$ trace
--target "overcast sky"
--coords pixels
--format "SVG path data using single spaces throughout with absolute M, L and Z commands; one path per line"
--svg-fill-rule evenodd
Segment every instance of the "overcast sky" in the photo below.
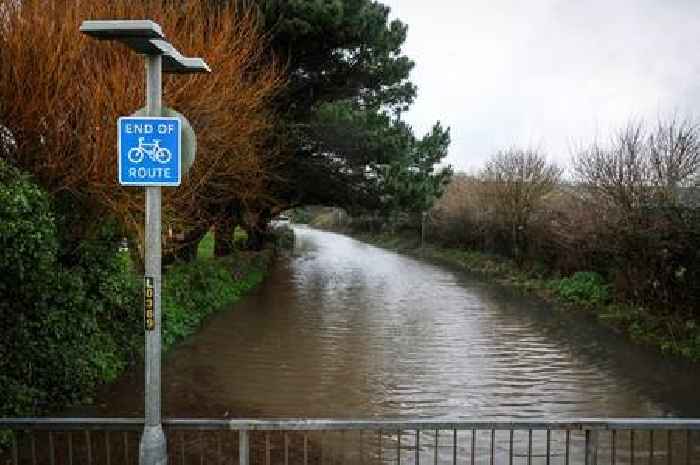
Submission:
M 653 120 L 666 115 L 700 116 L 700 0 L 380 0 L 392 9 L 392 16 L 410 25 L 404 52 L 417 63 L 411 79 L 418 87 L 418 99 L 405 117 L 421 135 L 438 119 L 452 128 L 452 144 L 448 161 L 459 170 L 478 168 L 495 150 L 512 145 L 540 147 L 552 158 L 564 164 L 568 162 L 571 145 L 607 135 L 611 128 L 621 126 L 631 117 Z

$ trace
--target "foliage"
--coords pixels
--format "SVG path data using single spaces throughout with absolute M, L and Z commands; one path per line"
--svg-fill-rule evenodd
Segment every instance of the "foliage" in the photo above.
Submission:
M 408 142 L 408 148 L 401 157 L 386 167 L 385 173 L 379 172 L 379 176 L 385 174 L 381 183 L 382 187 L 380 191 L 383 196 L 383 209 L 387 212 L 403 211 L 418 215 L 429 210 L 437 199 L 441 196 L 452 174 L 451 167 L 439 168 L 435 167 L 447 156 L 450 140 L 449 129 L 444 129 L 438 121 L 433 127 L 430 132 L 421 139 L 417 140 L 411 136 Z
M 579 149 L 574 158 L 574 170 L 580 183 L 596 196 L 604 206 L 614 209 L 625 216 L 633 216 L 647 205 L 678 201 L 679 187 L 692 185 L 700 167 L 700 128 L 689 120 L 679 121 L 674 118 L 667 121 L 659 121 L 655 130 L 649 131 L 642 122 L 631 122 L 616 133 L 608 144 L 602 144 L 595 142 L 589 146 Z
M 605 283 L 603 277 L 599 274 L 595 272 L 576 272 L 573 276 L 556 281 L 552 285 L 558 296 L 568 302 L 580 305 L 601 306 L 610 302 L 610 296 L 609 285 Z
M 528 191 L 538 185 L 516 181 L 527 171 L 511 168 L 498 156 L 478 175 L 456 175 L 432 211 L 428 240 L 442 245 L 514 256 L 526 272 L 536 266 L 539 277 L 569 275 L 573 277 L 555 281 L 550 289 L 567 302 L 594 307 L 606 320 L 622 328 L 636 339 L 654 344 L 665 350 L 693 358 L 699 357 L 700 326 L 696 323 L 700 317 L 700 203 L 700 128 L 694 122 L 671 119 L 649 129 L 642 123 L 632 123 L 615 133 L 607 144 L 596 143 L 579 148 L 573 158 L 574 178 L 565 183 L 553 176 L 529 198 Z M 513 250 L 513 244 L 519 245 L 518 254 Z
M 141 315 L 138 309 L 138 290 L 127 258 L 118 254 L 114 243 L 104 236 L 102 243 L 86 244 L 80 253 L 81 263 L 68 269 L 58 261 L 59 243 L 54 215 L 47 195 L 27 177 L 0 161 L 0 308 L 3 337 L 0 341 L 0 376 L 4 389 L 0 410 L 1 415 L 29 415 L 38 413 L 48 406 L 75 402 L 83 399 L 97 382 L 113 380 L 128 360 L 134 341 L 134 328 L 139 328 Z
M 88 402 L 97 383 L 113 381 L 128 365 L 141 358 L 143 343 L 143 325 L 141 280 L 134 270 L 128 252 L 118 252 L 118 230 L 114 222 L 103 221 L 95 240 L 83 242 L 70 256 L 76 261 L 69 266 L 60 261 L 61 242 L 56 224 L 60 222 L 47 195 L 29 178 L 0 159 L 0 305 L 0 381 L 4 387 L 0 400 L 0 416 L 32 416 L 76 402 Z M 242 254 L 234 260 L 201 259 L 191 264 L 179 264 L 167 270 L 164 280 L 164 345 L 168 347 L 195 329 L 207 315 L 236 301 L 244 293 L 260 282 L 271 258 L 269 251 L 260 255 Z
M 451 173 L 451 168 L 436 168 L 446 155 L 450 140 L 449 131 L 437 123 L 423 139 L 416 139 L 410 126 L 384 112 L 368 111 L 348 101 L 323 104 L 313 116 L 310 125 L 312 136 L 307 143 L 315 155 L 307 160 L 306 170 L 299 175 L 307 187 L 306 199 L 316 204 L 343 205 L 351 211 L 373 210 L 385 212 L 402 211 L 418 212 L 425 211 L 440 194 Z
M 411 103 L 416 89 L 407 79 L 414 63 L 401 54 L 401 48 L 406 38 L 407 26 L 398 20 L 388 21 L 389 8 L 373 0 L 336 0 L 323 2 L 306 0 L 255 0 L 262 10 L 266 28 L 272 32 L 272 48 L 288 62 L 289 84 L 280 96 L 280 106 L 293 115 L 292 120 L 304 120 L 320 104 L 357 98 L 366 107 L 378 108 L 382 106 L 402 108 Z
M 212 232 L 208 232 L 198 244 L 198 250 L 197 257 L 205 259 L 215 257 L 214 249 L 215 251 L 215 237 Z M 236 227 L 233 234 L 233 243 L 237 250 L 242 250 L 245 248 L 245 244 L 248 238 L 247 233 L 241 227 Z
M 209 231 L 204 237 L 198 244 L 198 250 L 197 257 L 203 259 L 209 259 L 214 257 L 214 238 L 213 234 Z
M 663 352 L 700 362 L 700 322 L 696 319 L 689 319 L 680 315 L 666 315 L 644 307 L 611 301 L 610 287 L 598 273 L 587 272 L 577 273 L 570 278 L 549 280 L 544 279 L 535 272 L 520 267 L 513 261 L 502 256 L 458 248 L 437 246 L 421 247 L 415 236 L 359 233 L 356 237 L 380 246 L 434 260 L 472 273 L 476 273 L 493 282 L 529 293 L 533 293 L 544 299 L 567 304 L 561 308 L 566 311 L 581 309 L 593 312 L 602 323 L 625 332 L 635 341 L 656 347 Z M 599 302 L 592 306 L 591 300 Z M 563 290 L 563 295 L 558 291 Z
M 599 318 L 608 324 L 622 328 L 635 340 L 642 343 L 658 347 L 662 352 L 700 362 L 700 333 L 698 320 L 684 318 L 677 316 L 661 315 L 647 308 L 632 305 L 618 304 L 609 304 L 599 312 Z
M 215 72 L 205 76 L 164 76 L 164 104 L 177 109 L 188 117 L 197 133 L 198 145 L 197 162 L 179 189 L 164 190 L 164 219 L 178 232 L 186 232 L 204 225 L 205 231 L 219 214 L 221 204 L 265 196 L 265 179 L 278 153 L 273 146 L 266 145 L 267 135 L 275 120 L 268 103 L 284 81 L 259 28 L 259 19 L 253 9 L 229 3 L 223 7 L 195 0 L 144 1 L 112 0 L 49 2 L 30 0 L 19 2 L 0 0 L 3 20 L 0 27 L 0 125 L 8 129 L 15 142 L 7 156 L 51 194 L 67 195 L 81 214 L 81 220 L 71 225 L 79 239 L 92 239 L 91 225 L 104 216 L 115 216 L 141 252 L 143 240 L 143 200 L 138 191 L 117 186 L 114 159 L 104 155 L 116 152 L 116 119 L 143 107 L 144 95 L 142 80 L 126 78 L 143 74 L 142 58 L 119 44 L 99 42 L 77 33 L 80 22 L 87 18 L 151 18 L 162 26 L 167 36 L 177 38 L 175 45 L 186 55 L 201 55 Z M 167 241 L 167 247 L 178 247 L 179 242 Z M 41 72 L 37 72 L 37 63 L 42 63 Z
M 430 245 L 421 249 L 422 254 L 481 273 L 493 280 L 536 292 L 574 307 L 584 307 L 598 314 L 602 320 L 624 331 L 636 340 L 657 346 L 663 351 L 698 360 L 700 356 L 700 210 L 700 127 L 693 122 L 670 119 L 648 130 L 643 123 L 631 123 L 615 134 L 607 144 L 595 143 L 579 149 L 573 158 L 574 178 L 564 182 L 559 169 L 534 150 L 511 149 L 497 153 L 477 175 L 456 174 L 428 215 L 425 236 Z M 351 231 L 369 231 L 373 242 L 379 232 L 387 231 L 386 220 L 375 215 L 354 216 L 348 223 Z M 406 239 L 382 238 L 382 244 L 392 247 L 404 247 Z M 415 245 L 417 236 L 413 234 L 410 242 Z
M 206 317 L 212 313 L 236 302 L 243 295 L 262 281 L 265 269 L 269 264 L 271 254 L 269 250 L 260 256 L 246 257 L 242 255 L 235 260 L 230 259 L 216 260 L 212 258 L 201 258 L 191 263 L 174 265 L 168 270 L 164 280 L 163 301 L 163 345 L 166 350 L 176 342 L 195 331 Z
M 279 166 L 278 181 L 271 185 L 284 208 L 302 204 L 338 206 L 353 211 L 386 209 L 382 198 L 393 203 L 402 202 L 432 188 L 432 183 L 426 182 L 428 173 L 425 169 L 418 175 L 412 171 L 420 162 L 418 153 L 428 154 L 427 145 L 417 144 L 409 126 L 401 121 L 400 115 L 414 100 L 416 88 L 408 79 L 414 63 L 403 54 L 401 48 L 406 38 L 407 27 L 398 20 L 389 20 L 389 8 L 374 0 L 338 0 L 322 2 L 307 0 L 257 0 L 270 33 L 272 48 L 288 62 L 287 74 L 288 86 L 277 96 L 276 105 L 282 118 L 278 133 L 285 134 L 281 144 L 289 160 Z M 385 182 L 389 169 L 395 181 Z M 423 198 L 430 198 L 427 191 Z
M 536 150 L 512 148 L 497 153 L 487 163 L 480 175 L 480 189 L 483 201 L 492 213 L 492 221 L 502 227 L 501 234 L 510 236 L 510 246 L 512 255 L 518 262 L 522 262 L 524 250 L 527 246 L 527 230 L 537 210 L 541 207 L 544 200 L 555 188 L 561 178 L 561 171 L 555 164 L 548 162 L 544 156 Z
M 408 126 L 403 123 L 394 121 L 386 113 L 367 110 L 359 107 L 351 101 L 343 101 L 322 104 L 311 117 L 305 142 L 308 153 L 304 156 L 303 169 L 294 174 L 304 189 L 305 202 L 313 204 L 342 205 L 350 208 L 360 206 L 379 208 L 380 204 L 377 193 L 377 175 L 370 170 L 382 167 L 405 156 L 410 149 L 413 137 Z

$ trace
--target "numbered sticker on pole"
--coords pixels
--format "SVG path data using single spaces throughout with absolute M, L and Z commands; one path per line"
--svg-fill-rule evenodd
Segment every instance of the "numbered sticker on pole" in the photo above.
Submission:
M 181 157 L 181 121 L 177 118 L 155 117 L 121 117 L 118 122 L 118 176 L 120 185 L 137 186 L 180 186 L 182 174 Z
M 155 328 L 155 293 L 154 278 L 147 275 L 144 279 L 144 313 L 145 331 L 153 331 Z

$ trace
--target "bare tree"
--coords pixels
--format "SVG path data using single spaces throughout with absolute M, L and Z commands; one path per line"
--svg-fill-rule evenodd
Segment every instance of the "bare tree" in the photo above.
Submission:
M 605 146 L 596 143 L 579 151 L 574 157 L 574 169 L 579 181 L 603 202 L 627 216 L 637 213 L 642 206 L 670 201 L 678 201 L 679 187 L 686 185 L 696 176 L 700 167 L 700 137 L 697 126 L 686 120 L 678 122 L 675 118 L 667 122 L 660 121 L 654 131 L 648 132 L 642 123 L 630 123 L 613 137 L 609 145 Z
M 666 194 L 665 196 L 675 201 L 679 201 L 679 188 L 686 187 L 693 182 L 700 168 L 700 135 L 697 125 L 686 119 L 681 121 L 674 118 L 666 122 L 659 121 L 654 132 L 649 135 L 648 142 L 650 168 L 656 187 Z
M 643 204 L 650 193 L 649 187 L 652 183 L 652 175 L 646 150 L 645 139 L 645 131 L 642 123 L 631 123 L 614 135 L 609 146 L 604 146 L 596 142 L 575 154 L 573 162 L 574 170 L 579 182 L 607 204 L 618 208 L 623 212 L 630 212 L 635 211 Z
M 546 196 L 552 192 L 560 181 L 562 170 L 535 149 L 510 148 L 499 152 L 490 159 L 480 176 L 483 184 L 483 195 L 487 201 L 492 204 L 496 212 L 501 218 L 504 225 L 510 229 L 512 241 L 512 254 L 518 262 L 522 259 L 526 229 L 535 211 L 540 207 Z

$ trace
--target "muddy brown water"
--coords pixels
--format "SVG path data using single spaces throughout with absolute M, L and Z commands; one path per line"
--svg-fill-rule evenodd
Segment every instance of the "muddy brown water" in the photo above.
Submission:
M 479 278 L 359 242 L 345 236 L 297 226 L 295 253 L 277 263 L 266 282 L 251 296 L 208 320 L 202 330 L 169 353 L 164 364 L 164 415 L 170 417 L 296 417 L 347 418 L 395 417 L 531 418 L 700 416 L 697 388 L 700 384 L 700 373 L 690 364 L 667 358 L 629 342 L 580 313 L 560 311 Z M 142 416 L 143 375 L 137 368 L 100 392 L 95 406 L 78 409 L 81 415 Z

